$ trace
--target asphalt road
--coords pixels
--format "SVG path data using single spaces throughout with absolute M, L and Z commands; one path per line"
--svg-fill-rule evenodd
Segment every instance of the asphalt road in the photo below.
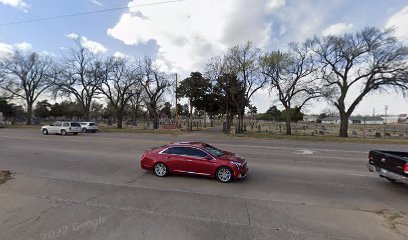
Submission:
M 107 133 L 83 134 L 76 136 L 41 135 L 39 130 L 21 129 L 0 129 L 0 169 L 8 169 L 15 172 L 14 179 L 0 186 L 0 240 L 103 239 L 190 239 L 375 239 L 388 240 L 408 238 L 408 186 L 397 185 L 371 175 L 366 169 L 367 153 L 370 149 L 408 150 L 406 146 L 300 142 L 275 140 L 263 140 L 225 137 L 212 131 L 178 136 L 149 134 L 123 134 Z M 139 167 L 139 159 L 145 149 L 171 141 L 202 140 L 224 149 L 235 152 L 247 158 L 250 171 L 247 179 L 227 184 L 220 183 L 213 179 L 178 176 L 159 178 Z

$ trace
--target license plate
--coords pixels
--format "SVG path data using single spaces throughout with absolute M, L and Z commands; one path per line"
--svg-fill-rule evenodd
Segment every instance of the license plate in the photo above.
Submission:
M 384 169 L 380 169 L 380 172 L 386 174 L 388 171 Z

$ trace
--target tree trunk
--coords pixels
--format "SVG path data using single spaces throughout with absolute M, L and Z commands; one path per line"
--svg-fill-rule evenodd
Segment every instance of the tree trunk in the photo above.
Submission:
M 291 113 L 290 108 L 287 108 L 286 111 L 286 135 L 291 135 Z
M 210 126 L 213 127 L 214 127 L 213 120 L 213 115 L 211 114 L 209 115 L 210 119 Z
M 26 124 L 28 125 L 32 125 L 32 120 L 33 106 L 33 102 L 27 102 L 27 115 Z
M 244 122 L 245 110 L 245 106 L 241 111 L 241 113 L 239 117 L 240 125 L 239 133 L 244 133 Z
M 226 118 L 225 123 L 226 121 L 226 127 L 225 132 L 227 132 L 227 134 L 230 130 L 230 119 L 229 114 L 230 116 L 228 104 L 226 107 Z
M 153 129 L 158 129 L 159 127 L 159 113 L 158 115 L 157 111 L 155 111 L 154 114 Z
M 116 113 L 117 121 L 117 127 L 118 129 L 122 129 L 123 128 L 122 124 L 123 120 L 123 112 L 121 110 L 117 110 L 117 115 Z
M 348 137 L 348 131 L 349 117 L 346 113 L 342 112 L 340 112 L 340 125 L 339 136 L 342 137 Z

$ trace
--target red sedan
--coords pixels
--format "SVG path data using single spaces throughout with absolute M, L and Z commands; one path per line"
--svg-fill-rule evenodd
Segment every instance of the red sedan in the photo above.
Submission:
M 180 142 L 154 148 L 147 151 L 143 154 L 141 162 L 141 167 L 146 170 L 152 170 L 158 177 L 163 177 L 169 174 L 183 174 L 204 176 L 213 177 L 224 183 L 229 182 L 235 179 L 241 179 L 245 177 L 248 171 L 247 163 L 245 159 L 233 153 L 221 150 L 202 142 Z

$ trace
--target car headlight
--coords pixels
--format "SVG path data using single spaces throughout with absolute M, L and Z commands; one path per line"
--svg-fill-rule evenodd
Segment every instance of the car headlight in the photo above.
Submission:
M 239 168 L 239 167 L 243 167 L 243 164 L 238 162 L 231 161 L 229 162 L 235 165 Z

